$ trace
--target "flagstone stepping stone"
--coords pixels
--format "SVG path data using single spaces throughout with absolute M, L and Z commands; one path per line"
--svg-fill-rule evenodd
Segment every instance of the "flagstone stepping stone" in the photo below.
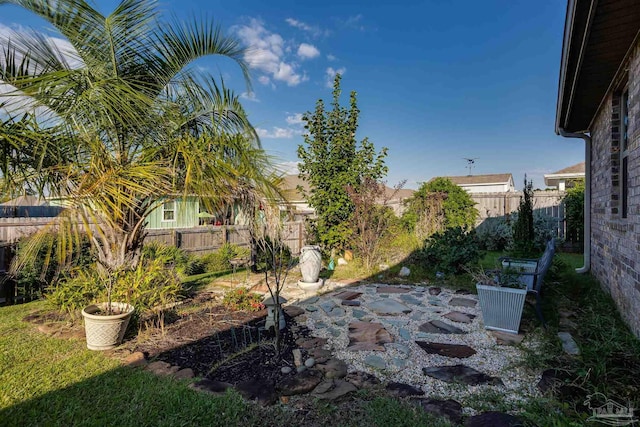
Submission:
M 416 341 L 416 344 L 429 354 L 436 354 L 447 357 L 454 358 L 467 358 L 476 354 L 476 351 L 472 348 L 466 345 L 442 343 L 420 341 Z
M 335 295 L 335 297 L 344 301 L 345 300 L 352 300 L 357 298 L 361 296 L 363 294 L 360 292 L 347 291 L 343 291 Z
M 173 377 L 178 380 L 183 379 L 189 379 L 194 378 L 195 374 L 191 368 L 185 368 L 179 370 L 175 373 Z
M 342 333 L 338 330 L 334 328 L 330 328 L 329 331 L 330 334 L 334 337 L 339 337 L 341 334 Z
M 316 322 L 315 325 L 315 327 L 319 329 L 323 329 L 327 327 L 327 324 L 324 322 Z
M 428 294 L 435 296 L 439 295 L 442 291 L 440 287 L 430 287 L 428 292 L 430 293 Z
M 329 317 L 335 318 L 336 317 L 341 317 L 345 315 L 347 313 L 346 312 L 343 308 L 339 307 L 336 307 L 331 310 L 331 311 L 327 313 Z
M 336 303 L 332 300 L 328 300 L 319 304 L 320 307 L 328 314 L 336 307 L 337 307 Z
M 341 305 L 346 306 L 360 306 L 361 304 L 361 302 L 356 300 L 342 300 Z
M 394 294 L 399 294 L 408 293 L 410 290 L 406 288 L 402 287 L 394 286 L 380 286 L 376 288 L 377 293 Z
M 313 348 L 308 351 L 309 356 L 311 356 L 315 359 L 317 363 L 323 363 L 327 361 L 331 356 L 332 355 L 331 351 L 326 349 L 320 348 Z
M 386 361 L 381 357 L 377 355 L 369 355 L 364 358 L 364 363 L 372 367 L 377 369 L 381 369 L 381 370 L 386 368 Z
M 388 299 L 390 300 L 380 300 L 374 301 L 370 303 L 368 308 L 375 313 L 379 315 L 392 315 L 405 314 L 410 313 L 412 309 L 401 303 L 394 300 Z
M 570 384 L 572 379 L 565 369 L 557 369 L 551 368 L 542 372 L 541 378 L 537 385 L 542 393 L 553 392 L 554 396 L 558 397 L 561 401 L 570 400 L 574 397 L 581 394 L 582 390 L 578 387 Z
M 374 375 L 364 372 L 360 371 L 356 371 L 348 374 L 345 378 L 346 381 L 348 381 L 360 389 L 365 388 L 371 388 L 376 386 L 380 384 L 380 380 L 378 380 Z
M 384 344 L 387 343 L 393 342 L 393 338 L 381 323 L 365 322 L 355 321 L 349 324 L 349 343 L 347 350 L 357 351 L 362 350 L 385 351 Z
M 429 304 L 436 306 L 444 306 L 444 304 L 439 298 L 433 297 L 429 297 L 428 300 Z
M 322 380 L 321 376 L 316 370 L 306 370 L 293 376 L 288 377 L 279 384 L 279 389 L 281 390 L 281 394 L 285 396 L 289 396 L 309 393 L 316 388 L 316 387 Z
M 355 318 L 360 319 L 361 319 L 367 315 L 367 312 L 357 309 L 353 309 L 352 313 Z
M 349 382 L 341 379 L 330 379 L 322 382 L 313 391 L 312 395 L 318 399 L 323 400 L 335 400 L 350 393 L 357 391 L 356 386 Z
M 283 309 L 286 314 L 292 318 L 294 318 L 304 313 L 304 309 L 301 308 L 297 306 L 291 305 L 284 307 Z
M 570 355 L 580 355 L 580 350 L 576 342 L 572 336 L 569 332 L 559 332 L 557 334 L 561 341 L 564 352 Z
M 423 320 L 423 319 L 426 315 L 424 312 L 416 311 L 415 312 L 411 314 L 410 319 L 415 320 Z
M 402 339 L 406 340 L 410 340 L 411 338 L 411 334 L 409 330 L 402 328 L 399 329 L 399 334 Z
M 272 382 L 258 378 L 254 378 L 254 379 L 241 382 L 234 387 L 246 400 L 255 401 L 263 405 L 271 405 L 275 403 L 278 398 L 275 386 Z
M 396 318 L 390 319 L 386 318 L 382 320 L 382 321 L 387 324 L 397 327 L 407 326 L 409 322 L 409 319 L 394 319 Z
M 388 343 L 384 345 L 386 348 L 390 348 L 395 350 L 400 353 L 403 358 L 405 358 L 409 356 L 411 352 L 410 348 L 407 346 L 403 344 L 399 343 Z
M 472 323 L 473 319 L 477 316 L 470 314 L 464 313 L 457 311 L 452 311 L 442 316 L 452 321 L 460 323 Z
M 461 295 L 470 295 L 473 293 L 468 290 L 464 289 L 459 289 L 455 291 L 454 294 Z
M 407 365 L 407 360 L 393 357 L 392 359 L 391 357 L 391 365 L 398 369 L 404 369 Z
M 346 325 L 346 320 L 342 319 L 339 320 L 335 321 L 334 320 L 334 325 L 339 326 L 337 327 L 342 327 Z
M 421 325 L 420 324 L 419 330 L 426 333 L 449 334 L 466 334 L 467 332 L 452 325 L 446 323 L 439 320 L 432 320 Z
M 524 421 L 518 417 L 503 413 L 491 411 L 492 412 L 486 412 L 469 418 L 465 423 L 465 427 L 521 427 L 525 426 Z M 532 424 L 526 424 L 529 426 Z
M 421 396 L 426 393 L 421 389 L 404 383 L 390 382 L 385 388 L 390 394 L 396 397 L 401 398 L 413 396 Z
M 300 338 L 296 340 L 296 344 L 300 347 L 308 350 L 313 348 L 320 347 L 324 346 L 327 342 L 327 338 L 312 337 L 310 338 Z
M 524 334 L 516 334 L 500 331 L 487 331 L 496 338 L 496 343 L 499 345 L 514 346 L 520 344 L 524 338 Z
M 414 402 L 418 404 L 424 411 L 439 416 L 448 418 L 452 424 L 456 425 L 460 424 L 462 417 L 462 407 L 460 403 L 452 399 L 444 400 L 429 398 L 426 399 L 415 399 Z
M 476 306 L 477 302 L 477 301 L 466 298 L 454 297 L 456 298 L 452 298 L 449 302 L 449 305 L 455 306 L 459 306 L 472 308 Z
M 342 378 L 346 376 L 347 372 L 347 366 L 345 362 L 339 359 L 333 358 L 329 358 L 326 362 L 321 364 L 319 363 L 315 365 L 316 369 L 324 374 L 325 378 L 329 379 L 334 378 Z
M 308 312 L 315 312 L 319 309 L 317 307 L 313 306 L 307 306 L 306 309 Z
M 503 383 L 499 378 L 490 376 L 465 365 L 454 365 L 452 366 L 446 366 L 426 367 L 422 368 L 424 374 L 431 377 L 450 383 L 460 383 L 474 386 L 480 384 L 503 385 Z
M 310 297 L 304 300 L 305 303 L 310 304 L 314 304 L 319 301 L 319 297 L 317 296 L 312 296 L 314 297 Z
M 415 333 L 416 340 L 417 339 L 421 340 L 423 339 L 427 339 L 431 338 L 432 333 L 421 332 L 423 331 L 419 331 Z
M 400 295 L 400 300 L 401 300 L 405 303 L 415 305 L 421 305 L 422 301 L 409 294 L 402 294 L 404 295 Z
M 147 365 L 146 369 L 156 375 L 161 376 L 169 376 L 174 374 L 181 368 L 178 366 L 171 366 L 171 364 L 167 362 L 161 361 L 156 361 Z

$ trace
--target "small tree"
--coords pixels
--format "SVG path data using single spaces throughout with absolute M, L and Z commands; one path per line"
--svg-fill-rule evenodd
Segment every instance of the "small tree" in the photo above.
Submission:
M 582 244 L 584 240 L 584 202 L 585 182 L 582 180 L 577 182 L 573 187 L 567 190 L 567 193 L 564 199 L 566 220 L 566 240 L 570 242 Z
M 298 147 L 298 155 L 301 160 L 300 167 L 300 177 L 309 183 L 310 190 L 306 197 L 309 204 L 315 208 L 317 217 L 311 227 L 312 237 L 326 249 L 342 249 L 346 247 L 353 232 L 351 220 L 355 207 L 347 192 L 346 187 L 358 188 L 363 179 L 379 180 L 388 172 L 384 162 L 387 151 L 385 147 L 377 154 L 373 144 L 366 137 L 358 144 L 355 137 L 358 124 L 358 110 L 355 91 L 351 91 L 349 108 L 342 107 L 339 102 L 341 92 L 340 85 L 341 75 L 337 74 L 334 81 L 332 110 L 327 112 L 321 99 L 317 102 L 315 111 L 306 113 L 303 118 L 307 132 L 304 136 L 305 144 Z
M 366 176 L 358 187 L 347 186 L 347 192 L 354 206 L 354 213 L 351 226 L 354 231 L 352 241 L 367 270 L 379 259 L 382 243 L 395 217 L 393 212 L 386 204 L 404 185 L 405 181 L 395 186 L 393 194 L 387 195 L 385 189 L 386 185 Z
M 527 181 L 525 174 L 523 194 L 519 205 L 517 219 L 514 225 L 513 233 L 514 245 L 514 253 L 524 256 L 529 255 L 534 251 L 535 234 L 533 212 L 533 188 L 531 180 Z

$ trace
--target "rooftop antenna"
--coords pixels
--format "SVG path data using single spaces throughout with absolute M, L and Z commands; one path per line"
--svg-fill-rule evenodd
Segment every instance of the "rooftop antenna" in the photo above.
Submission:
M 479 159 L 477 158 L 465 158 L 463 159 L 467 161 L 467 167 L 469 171 L 468 175 L 471 175 L 471 171 L 473 166 L 474 166 L 475 160 Z

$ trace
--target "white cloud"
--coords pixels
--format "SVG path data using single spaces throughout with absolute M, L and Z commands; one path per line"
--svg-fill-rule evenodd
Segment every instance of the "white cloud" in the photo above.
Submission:
M 290 139 L 301 132 L 299 132 L 293 129 L 287 128 L 273 127 L 272 131 L 262 128 L 256 128 L 256 132 L 260 138 L 275 139 Z
M 306 80 L 304 74 L 297 71 L 297 64 L 294 62 L 287 62 L 285 57 L 290 48 L 285 41 L 279 34 L 273 33 L 266 29 L 262 21 L 255 19 L 251 19 L 248 25 L 243 25 L 235 28 L 235 31 L 238 35 L 243 43 L 249 46 L 244 58 L 250 67 L 258 70 L 265 74 L 258 79 L 263 84 L 268 84 L 269 81 L 262 77 L 267 77 L 275 81 L 281 81 L 290 86 L 295 86 Z
M 338 60 L 337 59 L 337 57 L 331 54 L 329 54 L 325 57 L 327 57 L 327 60 L 332 61 Z
M 330 34 L 330 30 L 324 30 L 317 26 L 313 26 L 293 18 L 288 18 L 284 20 L 289 24 L 289 25 L 293 27 L 309 33 L 312 37 L 316 38 L 322 36 L 327 36 Z
M 358 15 L 351 16 L 346 19 L 343 23 L 344 26 L 350 28 L 356 29 L 361 31 L 365 31 L 366 29 L 364 25 L 362 24 L 363 16 L 362 14 L 356 14 Z
M 276 165 L 277 169 L 282 173 L 286 175 L 295 175 L 299 174 L 299 163 L 296 161 L 286 161 L 288 162 L 283 162 Z
M 260 102 L 260 100 L 256 97 L 255 92 L 243 92 L 240 96 L 240 98 L 245 99 L 249 101 L 256 102 Z
M 342 68 L 335 69 L 332 67 L 328 67 L 326 70 L 325 79 L 325 83 L 326 87 L 331 88 L 333 88 L 333 85 L 336 74 L 340 74 L 343 75 L 347 72 L 345 67 L 340 67 Z
M 320 51 L 314 46 L 310 44 L 305 43 L 301 43 L 299 47 L 297 53 L 298 56 L 303 59 L 312 59 L 317 57 L 320 55 Z
M 302 113 L 295 113 L 286 117 L 286 122 L 290 125 L 300 125 L 304 123 L 303 119 L 302 118 Z
M 269 77 L 262 75 L 264 76 L 260 76 L 258 79 L 259 82 L 264 85 L 268 85 L 271 81 Z

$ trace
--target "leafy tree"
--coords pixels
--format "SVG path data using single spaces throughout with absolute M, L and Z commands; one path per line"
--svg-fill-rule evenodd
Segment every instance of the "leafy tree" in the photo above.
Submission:
M 514 224 L 513 234 L 514 248 L 514 253 L 524 256 L 530 255 L 534 251 L 535 243 L 535 234 L 533 212 L 533 189 L 531 180 L 527 182 L 526 175 L 525 176 L 523 192 L 523 196 L 520 201 L 517 218 Z
M 2 176 L 7 191 L 15 191 L 38 182 L 38 191 L 64 200 L 66 211 L 56 226 L 62 248 L 57 251 L 61 258 L 70 252 L 63 247 L 78 244 L 81 228 L 87 232 L 102 272 L 109 276 L 107 294 L 119 272 L 135 270 L 140 260 L 148 215 L 170 196 L 194 194 L 206 196 L 207 203 L 214 205 L 237 199 L 253 200 L 251 194 L 272 194 L 271 166 L 237 97 L 202 70 L 188 67 L 195 59 L 210 55 L 218 55 L 234 61 L 247 76 L 247 67 L 242 58 L 244 50 L 234 38 L 225 36 L 207 19 L 184 22 L 162 20 L 153 1 L 123 0 L 110 15 L 104 16 L 84 0 L 14 0 L 0 2 L 20 6 L 45 20 L 65 38 L 71 48 L 63 51 L 53 40 L 33 31 L 22 31 L 0 36 L 0 80 L 14 89 L 2 94 L 11 97 L 22 107 L 36 107 L 41 132 L 30 126 L 26 135 L 33 144 L 36 156 L 53 161 L 33 164 L 29 173 L 22 174 L 22 181 Z M 0 141 L 7 141 L 8 129 L 17 130 L 0 126 Z
M 583 244 L 584 238 L 584 200 L 585 184 L 584 180 L 579 180 L 573 187 L 568 189 L 564 200 L 566 216 L 566 240 L 575 243 Z
M 337 74 L 334 80 L 332 110 L 326 112 L 323 100 L 318 100 L 315 111 L 303 115 L 307 132 L 304 136 L 305 144 L 298 147 L 298 155 L 302 162 L 300 166 L 300 178 L 309 182 L 310 192 L 306 196 L 309 204 L 315 208 L 317 217 L 312 226 L 311 231 L 316 240 L 327 249 L 342 249 L 348 246 L 349 239 L 353 232 L 351 221 L 354 210 L 354 205 L 347 192 L 347 186 L 358 187 L 364 178 L 378 180 L 388 173 L 384 161 L 387 151 L 385 147 L 377 154 L 373 144 L 366 137 L 358 144 L 355 137 L 358 124 L 358 110 L 355 91 L 351 91 L 349 108 L 342 107 L 339 102 L 341 92 L 340 85 L 341 76 Z
M 408 201 L 406 215 L 412 215 L 416 220 L 416 225 L 421 224 L 423 237 L 427 237 L 436 232 L 451 228 L 458 227 L 469 229 L 474 226 L 478 213 L 474 207 L 475 203 L 469 194 L 463 189 L 446 178 L 439 177 L 421 186 Z

